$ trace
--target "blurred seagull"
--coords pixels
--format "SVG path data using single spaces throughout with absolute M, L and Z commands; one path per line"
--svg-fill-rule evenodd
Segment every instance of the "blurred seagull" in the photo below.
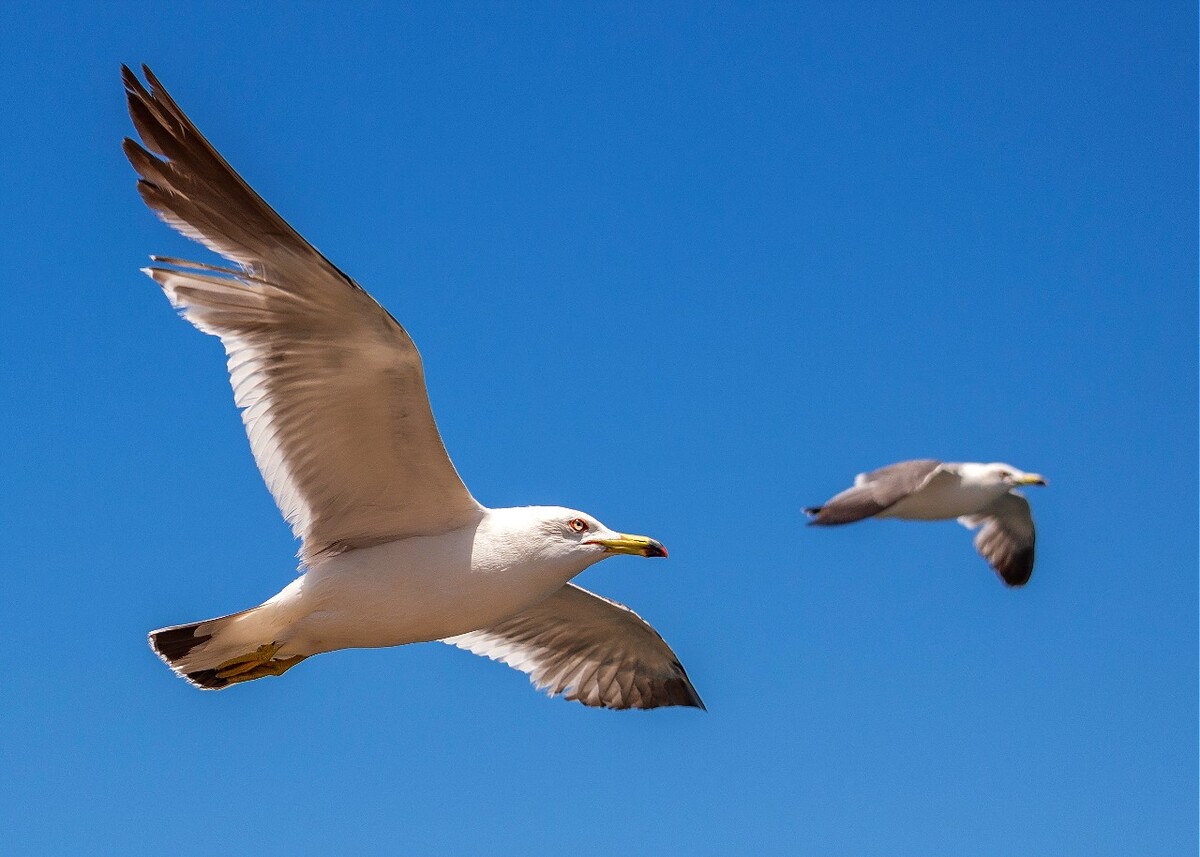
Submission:
M 1035 530 L 1028 500 L 1014 488 L 1024 485 L 1047 485 L 1044 477 L 1001 463 L 945 463 L 931 458 L 897 463 L 857 476 L 853 487 L 841 492 L 821 506 L 805 508 L 812 525 L 840 525 L 872 517 L 914 520 L 939 520 L 955 518 L 968 529 L 981 528 L 974 541 L 976 548 L 1009 587 L 1023 586 L 1030 578 L 1034 564 Z
M 621 709 L 679 705 L 704 707 L 676 656 L 654 629 L 628 608 L 573 585 L 569 580 L 598 561 L 620 553 L 665 558 L 667 550 L 655 539 L 615 532 L 587 513 L 559 507 L 484 508 L 469 493 L 448 457 L 431 413 L 419 353 L 407 333 L 367 292 L 302 238 L 224 161 L 144 65 L 146 84 L 123 66 L 129 112 L 142 144 L 126 138 L 123 149 L 139 176 L 138 191 L 163 221 L 239 266 L 231 268 L 158 257 L 147 271 L 183 317 L 224 344 L 234 393 L 257 465 L 282 513 L 301 542 L 302 575 L 264 604 L 239 613 L 151 632 L 150 646 L 175 672 L 202 689 L 215 689 L 284 672 L 311 655 L 351 647 L 384 647 L 437 639 L 524 670 L 539 689 L 593 706 Z

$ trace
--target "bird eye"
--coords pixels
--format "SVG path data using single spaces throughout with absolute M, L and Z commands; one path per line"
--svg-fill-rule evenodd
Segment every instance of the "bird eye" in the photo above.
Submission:
M 582 533 L 587 532 L 589 528 L 587 523 L 580 518 L 573 518 L 568 523 L 569 528 L 576 533 Z

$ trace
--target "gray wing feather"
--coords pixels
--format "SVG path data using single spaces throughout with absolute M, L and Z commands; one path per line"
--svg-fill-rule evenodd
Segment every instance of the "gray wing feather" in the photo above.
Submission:
M 942 462 L 932 459 L 922 459 L 900 462 L 857 475 L 854 486 L 836 495 L 823 505 L 804 510 L 812 516 L 811 525 L 835 525 L 855 522 L 878 514 L 924 486 L 941 468 Z
M 127 138 L 124 149 L 139 176 L 138 189 L 147 205 L 169 225 L 239 265 L 238 269 L 166 259 L 147 271 L 183 315 L 202 331 L 219 337 L 227 353 L 231 381 L 257 464 L 277 504 L 301 541 L 301 559 L 424 533 L 436 533 L 464 525 L 481 512 L 447 456 L 429 405 L 420 357 L 409 335 L 374 299 L 303 239 L 238 175 L 202 135 L 147 68 L 148 88 L 126 67 L 123 72 L 130 116 L 146 148 Z
M 554 594 L 522 612 L 491 627 L 443 640 L 447 643 L 502 662 L 528 674 L 534 686 L 552 696 L 560 694 L 589 706 L 618 709 L 672 706 L 705 707 L 674 652 L 650 625 L 626 606 L 594 594 L 570 583 Z
M 975 547 L 1008 586 L 1017 587 L 1025 585 L 1031 577 L 1035 559 L 1036 534 L 1030 506 L 1026 498 L 1016 491 L 1010 491 L 977 515 L 960 517 L 958 522 L 971 529 L 980 528 L 974 539 Z

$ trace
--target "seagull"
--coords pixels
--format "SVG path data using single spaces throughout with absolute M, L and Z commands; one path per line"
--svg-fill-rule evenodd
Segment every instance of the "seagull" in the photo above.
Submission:
M 950 463 L 932 459 L 902 461 L 855 477 L 854 485 L 821 505 L 804 509 L 811 518 L 809 525 L 841 525 L 869 518 L 896 518 L 908 520 L 942 520 L 954 518 L 968 529 L 979 529 L 973 544 L 1008 587 L 1024 586 L 1031 576 L 1034 563 L 1035 531 L 1029 501 L 1014 488 L 1025 485 L 1047 485 L 1046 479 L 1039 474 L 1024 472 L 1005 463 Z
M 124 151 L 139 177 L 137 188 L 146 205 L 167 224 L 233 263 L 228 267 L 156 256 L 147 272 L 182 316 L 223 343 L 234 394 L 258 469 L 300 544 L 301 575 L 262 605 L 230 615 L 150 632 L 149 645 L 175 672 L 199 688 L 213 690 L 285 672 L 314 654 L 439 640 L 525 671 L 536 688 L 591 706 L 621 709 L 704 705 L 676 656 L 656 630 L 628 608 L 570 583 L 581 571 L 612 555 L 668 556 L 658 540 L 614 531 L 587 513 L 555 506 L 486 509 L 470 494 L 448 456 L 431 412 L 419 353 L 405 329 L 360 286 L 290 227 L 232 168 L 200 132 L 145 65 L 145 82 L 122 66 L 129 112 L 141 142 L 125 138 Z

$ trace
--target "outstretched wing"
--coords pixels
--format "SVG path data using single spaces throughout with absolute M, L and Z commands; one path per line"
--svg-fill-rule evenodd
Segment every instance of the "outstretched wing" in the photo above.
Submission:
M 977 515 L 959 517 L 958 522 L 971 529 L 981 527 L 974 540 L 975 547 L 1008 586 L 1016 587 L 1025 585 L 1031 577 L 1035 558 L 1035 529 L 1030 505 L 1025 497 L 1016 491 L 1009 491 Z
M 164 222 L 237 264 L 239 270 L 162 258 L 146 272 L 163 288 L 172 304 L 200 330 L 219 337 L 226 350 L 231 381 L 257 464 L 275 500 L 301 542 L 301 559 L 307 562 L 320 555 L 463 526 L 481 512 L 446 453 L 431 412 L 420 357 L 409 335 L 373 298 L 297 233 L 221 158 L 146 67 L 147 89 L 128 68 L 122 69 L 130 115 L 144 146 L 126 138 L 123 149 L 140 177 L 138 189 L 145 202 Z
M 554 594 L 530 608 L 494 626 L 442 641 L 501 662 L 527 673 L 536 687 L 552 696 L 560 694 L 589 706 L 619 709 L 670 706 L 705 707 L 673 651 L 652 627 L 628 608 L 569 583 Z
M 838 494 L 821 506 L 804 510 L 812 516 L 811 525 L 833 525 L 850 523 L 876 515 L 928 484 L 930 480 L 942 472 L 942 464 L 939 460 L 923 459 L 900 462 L 869 472 L 860 474 L 856 477 L 854 486 Z

